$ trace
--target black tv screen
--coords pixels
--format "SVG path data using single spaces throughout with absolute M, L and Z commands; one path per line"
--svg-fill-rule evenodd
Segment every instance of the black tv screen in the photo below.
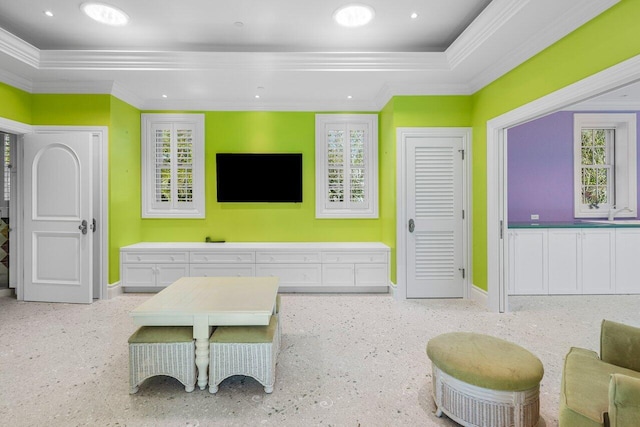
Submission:
M 216 153 L 217 202 L 275 202 L 279 203 L 294 202 L 302 202 L 302 153 L 267 153 L 263 154 L 251 153 Z

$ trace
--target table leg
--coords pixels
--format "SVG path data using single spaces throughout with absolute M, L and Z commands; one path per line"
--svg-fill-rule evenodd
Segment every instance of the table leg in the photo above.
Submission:
M 198 385 L 202 391 L 207 387 L 208 375 L 207 377 L 209 360 L 209 327 L 207 318 L 205 315 L 204 319 L 195 319 L 193 333 L 195 340 L 195 354 L 196 358 L 195 362 L 198 369 Z

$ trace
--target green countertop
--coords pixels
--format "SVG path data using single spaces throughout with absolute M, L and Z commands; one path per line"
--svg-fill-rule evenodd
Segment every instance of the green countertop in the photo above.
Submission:
M 615 222 L 594 222 L 597 221 L 607 221 L 594 219 L 595 220 L 580 220 L 560 222 L 547 222 L 543 221 L 521 222 L 511 222 L 507 225 L 509 229 L 522 229 L 545 228 L 629 228 L 631 227 L 640 228 L 640 220 L 631 219 L 626 221 L 624 220 L 615 220 Z

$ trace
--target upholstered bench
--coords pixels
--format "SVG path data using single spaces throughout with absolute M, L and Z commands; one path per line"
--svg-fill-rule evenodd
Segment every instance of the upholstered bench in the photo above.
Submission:
M 193 331 L 191 327 L 152 326 L 142 326 L 128 339 L 129 347 L 130 393 L 136 393 L 140 384 L 146 379 L 158 375 L 166 375 L 176 379 L 184 385 L 187 392 L 193 392 L 196 382 L 195 346 L 193 338 Z
M 433 394 L 437 409 L 436 415 L 441 417 L 443 412 L 456 422 L 465 426 L 508 427 L 532 427 L 539 424 L 539 384 L 543 376 L 543 366 L 539 359 L 522 347 L 501 339 L 485 335 L 473 333 L 456 332 L 444 334 L 431 339 L 427 345 L 427 354 L 432 363 L 433 381 Z
M 252 377 L 262 384 L 266 393 L 272 393 L 275 380 L 275 366 L 280 343 L 279 328 L 279 316 L 274 314 L 271 318 L 269 325 L 263 326 L 218 326 L 210 339 L 209 389 L 210 393 L 216 393 L 221 382 L 230 376 L 241 375 Z

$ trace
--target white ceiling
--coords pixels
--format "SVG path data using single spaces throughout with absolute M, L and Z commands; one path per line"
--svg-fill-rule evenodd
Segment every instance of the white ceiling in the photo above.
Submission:
M 22 0 L 0 2 L 0 80 L 33 93 L 111 93 L 141 109 L 235 110 L 378 111 L 394 95 L 471 94 L 618 2 L 620 0 L 363 0 L 375 9 L 375 19 L 366 27 L 350 29 L 340 27 L 332 21 L 332 12 L 349 1 L 329 0 L 143 0 L 104 0 L 124 10 L 132 19 L 127 27 L 111 27 L 91 21 L 80 11 L 81 0 Z M 52 10 L 54 17 L 44 16 L 44 10 Z M 409 18 L 413 11 L 420 15 L 416 20 Z

